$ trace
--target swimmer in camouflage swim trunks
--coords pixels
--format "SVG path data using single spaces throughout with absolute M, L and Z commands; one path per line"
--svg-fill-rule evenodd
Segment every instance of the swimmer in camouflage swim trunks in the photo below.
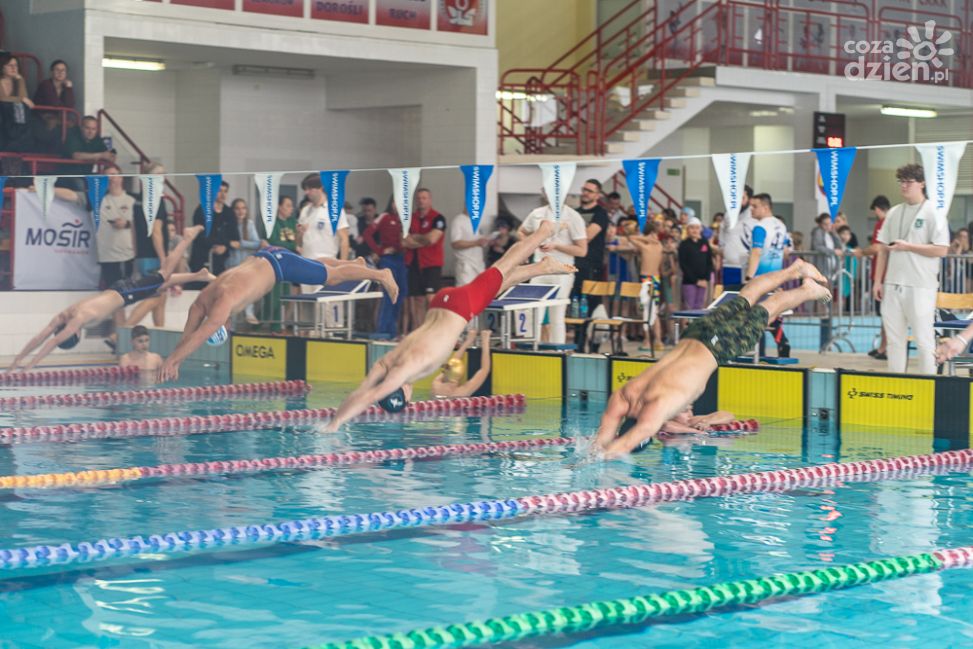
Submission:
M 780 314 L 807 301 L 816 300 L 827 301 L 831 299 L 831 292 L 823 284 L 827 281 L 812 264 L 799 260 L 788 268 L 758 276 L 747 283 L 737 296 L 694 322 L 673 350 L 613 394 L 602 417 L 595 443 L 609 457 L 615 457 L 629 452 L 658 433 L 662 426 L 701 395 L 711 374 L 721 365 L 753 349 L 769 322 L 773 322 Z M 787 282 L 804 278 L 800 288 L 774 293 L 758 305 L 760 298 Z

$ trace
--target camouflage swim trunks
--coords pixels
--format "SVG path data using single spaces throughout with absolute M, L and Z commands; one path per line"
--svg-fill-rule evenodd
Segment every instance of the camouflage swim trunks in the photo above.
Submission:
M 758 305 L 752 307 L 745 298 L 737 296 L 713 310 L 703 317 L 696 320 L 688 327 L 683 337 L 700 341 L 710 350 L 718 364 L 722 365 L 741 355 L 751 353 L 762 335 L 767 325 L 769 314 L 765 308 Z

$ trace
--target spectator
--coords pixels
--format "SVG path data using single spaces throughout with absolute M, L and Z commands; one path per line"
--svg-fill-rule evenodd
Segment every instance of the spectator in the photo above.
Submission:
M 443 238 L 446 227 L 445 218 L 432 207 L 432 196 L 430 190 L 420 187 L 415 194 L 415 208 L 408 235 L 403 243 L 405 250 L 405 262 L 408 268 L 408 281 L 409 295 L 406 308 L 406 319 L 404 331 L 409 332 L 423 323 L 428 302 L 439 288 L 444 260 Z
M 136 253 L 136 271 L 143 277 L 158 270 L 164 262 L 169 250 L 169 232 L 167 211 L 165 201 L 160 202 L 150 234 L 148 230 L 143 194 L 136 198 L 134 206 L 134 230 Z M 153 301 L 152 313 L 154 327 L 164 327 L 166 296 L 164 292 L 158 300 Z M 164 174 L 166 169 L 159 163 L 150 163 L 143 171 L 148 174 Z
M 492 265 L 503 256 L 506 252 L 516 241 L 515 224 L 512 217 L 504 214 L 499 214 L 494 221 L 494 231 L 491 233 L 489 245 L 487 249 L 487 264 Z
M 178 243 L 182 241 L 182 236 L 177 231 L 174 223 L 170 222 L 166 225 L 166 230 L 168 233 L 168 243 L 166 252 L 167 256 L 178 246 Z M 189 272 L 188 255 L 184 253 L 183 259 L 182 259 L 174 272 L 180 273 Z
M 300 243 L 303 257 L 311 259 L 328 258 L 346 260 L 350 259 L 350 245 L 348 215 L 342 209 L 337 224 L 333 229 L 330 219 L 325 195 L 319 173 L 310 173 L 303 179 L 301 187 L 305 192 L 308 202 L 301 210 L 298 220 L 298 231 L 301 237 Z M 309 293 L 318 291 L 322 286 L 302 285 L 302 292 Z
M 695 210 L 692 208 L 684 205 L 679 216 L 678 222 L 680 229 L 680 240 L 684 239 L 688 236 L 686 230 L 689 220 L 696 218 Z
M 30 125 L 30 112 L 35 104 L 27 97 L 26 81 L 20 73 L 18 59 L 9 53 L 0 56 L 0 122 L 2 122 L 2 138 L 0 142 L 4 151 L 17 152 L 30 152 L 34 145 Z
M 470 282 L 485 269 L 484 248 L 490 243 L 490 239 L 474 232 L 471 217 L 464 212 L 455 216 L 450 225 L 450 236 L 451 246 L 455 253 L 455 278 L 457 287 Z
M 803 240 L 804 234 L 799 231 L 795 231 L 790 234 L 792 245 L 794 251 L 804 251 Z
M 665 271 L 666 245 L 661 242 L 658 236 L 661 225 L 654 220 L 647 220 L 641 235 L 639 235 L 636 227 L 626 228 L 625 232 L 626 236 L 625 243 L 632 246 L 638 253 L 639 273 L 641 288 L 639 299 L 642 309 L 642 332 L 643 342 L 638 350 L 643 351 L 661 350 L 663 347 L 662 338 L 661 317 L 660 313 L 665 294 L 664 281 Z M 670 250 L 675 242 L 672 238 L 668 236 L 667 240 Z
M 364 233 L 373 222 L 377 216 L 377 205 L 375 199 L 370 197 L 364 197 L 359 201 L 360 211 L 357 217 L 357 231 L 351 243 L 351 248 L 357 257 L 367 258 L 371 255 L 371 251 L 367 243 L 364 239 Z
M 752 243 L 752 231 L 757 221 L 751 217 L 750 200 L 753 190 L 749 186 L 745 186 L 743 194 L 742 208 L 737 221 L 733 228 L 725 232 L 721 226 L 720 241 L 722 253 L 722 277 L 724 290 L 731 291 L 740 291 L 744 282 L 745 268 L 749 260 L 749 256 Z
M 626 213 L 622 206 L 621 195 L 617 192 L 613 191 L 607 195 L 607 200 L 606 211 L 607 211 L 610 223 L 614 226 L 618 225 L 619 221 L 626 217 Z
M 297 246 L 297 221 L 294 215 L 294 202 L 292 198 L 282 195 L 278 200 L 277 215 L 273 231 L 267 239 L 261 242 L 262 247 L 272 246 L 285 248 L 293 252 L 301 253 Z M 272 332 L 278 332 L 282 331 L 281 318 L 281 296 L 289 293 L 291 285 L 288 283 L 278 282 L 271 291 L 263 299 L 261 311 L 265 318 L 269 318 Z
M 33 100 L 35 105 L 70 108 L 75 108 L 75 99 L 72 81 L 68 77 L 68 66 L 63 60 L 57 59 L 50 66 L 50 78 L 42 80 L 36 89 Z
M 844 311 L 850 314 L 852 305 L 851 298 L 851 290 L 853 278 L 857 276 L 857 268 L 858 260 L 856 254 L 846 254 L 844 256 L 843 270 L 847 272 L 842 273 L 841 280 L 841 294 L 844 301 Z M 851 245 L 853 234 L 849 226 L 846 223 L 837 229 L 837 234 L 847 252 L 852 250 Z
M 820 214 L 816 219 L 817 226 L 811 231 L 811 250 L 816 253 L 814 262 L 823 275 L 834 281 L 839 268 L 839 259 L 844 255 L 843 244 L 834 230 L 834 225 L 829 213 L 825 212 Z
M 857 237 L 851 229 L 846 216 L 844 213 L 839 211 L 836 216 L 834 222 L 834 229 L 836 233 L 844 226 L 848 226 L 849 228 L 850 237 L 845 246 L 844 245 L 846 252 L 853 252 L 857 255 L 861 256 L 861 250 Z
M 572 294 L 580 297 L 585 280 L 602 281 L 605 277 L 605 262 L 606 236 L 609 226 L 609 214 L 598 202 L 601 196 L 601 183 L 595 179 L 589 179 L 582 185 L 580 206 L 578 212 L 586 222 L 587 254 L 575 260 L 578 271 L 575 276 Z M 598 296 L 588 296 L 589 313 L 601 304 L 602 298 Z
M 694 217 L 687 222 L 687 238 L 680 242 L 678 250 L 678 257 L 680 269 L 682 273 L 682 309 L 699 310 L 705 307 L 707 293 L 710 276 L 713 271 L 713 254 L 709 243 L 702 235 L 702 224 L 700 220 Z
M 225 203 L 230 185 L 224 180 L 215 198 L 212 210 L 212 220 L 209 235 L 204 234 L 196 237 L 192 244 L 189 263 L 191 272 L 195 272 L 207 265 L 214 275 L 219 275 L 225 270 L 228 257 L 230 240 L 239 239 L 233 216 Z M 193 213 L 193 225 L 205 225 L 205 215 L 200 204 Z M 187 288 L 202 288 L 202 284 L 189 284 Z
M 875 298 L 883 301 L 882 316 L 887 336 L 888 367 L 891 372 L 904 372 L 907 365 L 907 331 L 910 327 L 918 350 L 918 368 L 920 373 L 931 374 L 935 372 L 935 339 L 934 330 L 936 295 L 939 283 L 940 259 L 948 253 L 949 229 L 945 216 L 937 214 L 933 204 L 926 199 L 924 170 L 921 165 L 910 164 L 899 168 L 896 175 L 904 202 L 890 209 L 877 238 L 879 245 L 876 273 L 878 277 L 886 276 L 884 283 L 874 285 Z
M 377 333 L 392 338 L 396 338 L 399 315 L 406 298 L 408 276 L 403 254 L 403 239 L 402 224 L 393 204 L 391 204 L 388 211 L 378 216 L 366 230 L 363 236 L 372 253 L 378 260 L 378 269 L 390 269 L 399 288 L 398 299 L 393 303 L 387 295 L 383 293 L 378 315 Z
M 588 240 L 584 220 L 577 211 L 565 204 L 562 210 L 556 234 L 541 246 L 534 256 L 534 260 L 538 261 L 545 256 L 550 256 L 561 263 L 574 264 L 576 258 L 587 256 Z M 541 190 L 545 205 L 534 210 L 528 215 L 518 232 L 520 237 L 528 236 L 537 230 L 542 220 L 554 220 L 554 213 L 547 201 L 547 195 Z M 566 306 L 548 307 L 550 326 L 550 342 L 562 345 L 566 342 Z M 564 299 L 569 298 L 574 279 L 569 275 L 542 276 L 532 279 L 532 283 L 555 285 L 559 287 L 556 298 Z
M 99 135 L 98 119 L 92 116 L 85 116 L 78 127 L 69 132 L 64 146 L 65 156 L 74 160 L 93 163 L 106 162 L 114 162 L 116 155 L 114 151 L 109 149 L 105 142 Z M 69 165 L 64 167 L 68 173 L 79 173 L 79 168 L 83 173 L 85 168 Z M 93 166 L 89 171 L 96 171 Z
M 239 235 L 239 239 L 230 241 L 227 268 L 232 268 L 241 264 L 250 256 L 260 249 L 268 245 L 262 234 L 263 228 L 258 228 L 254 218 L 250 218 L 246 201 L 240 197 L 232 201 L 231 209 Z M 245 310 L 245 321 L 252 326 L 261 324 L 255 315 L 255 303 L 250 303 Z
M 877 253 L 880 246 L 878 242 L 878 236 L 887 214 L 891 206 L 889 199 L 883 195 L 878 195 L 872 201 L 870 208 L 876 219 L 869 246 L 864 252 L 865 257 L 873 257 L 871 268 L 871 278 L 873 287 L 878 283 L 884 283 L 884 277 L 878 278 L 876 274 L 877 268 Z M 881 329 L 879 346 L 867 353 L 878 360 L 887 360 L 887 340 L 884 325 L 880 322 Z M 881 318 L 881 301 L 875 298 L 876 314 Z
M 718 246 L 720 245 L 720 236 L 725 216 L 723 212 L 716 212 L 713 216 L 710 228 L 711 234 L 709 238 L 712 244 Z

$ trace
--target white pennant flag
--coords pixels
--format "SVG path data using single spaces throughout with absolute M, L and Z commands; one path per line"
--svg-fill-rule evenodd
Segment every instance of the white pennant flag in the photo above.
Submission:
M 268 239 L 271 236 L 275 227 L 280 178 L 284 174 L 281 172 L 273 173 L 259 173 L 254 175 L 254 180 L 256 184 L 259 196 L 260 211 L 265 228 L 265 234 Z
M 151 174 L 139 176 L 142 188 L 142 207 L 147 226 L 147 234 L 151 238 L 154 222 L 162 202 L 165 178 L 163 175 Z
M 751 153 L 731 153 L 729 154 L 715 154 L 711 156 L 724 200 L 725 207 L 724 224 L 721 230 L 725 232 L 735 227 L 740 211 Z
M 33 180 L 35 189 L 41 203 L 43 214 L 46 218 L 47 213 L 54 197 L 54 186 L 58 178 L 54 176 L 35 176 Z
M 413 199 L 419 180 L 421 168 L 401 168 L 388 170 L 393 180 L 393 198 L 401 221 L 404 235 L 408 235 L 413 211 Z
M 553 212 L 555 221 L 560 221 L 564 204 L 576 171 L 576 162 L 560 162 L 558 163 L 547 163 L 539 164 L 542 174 L 543 186 L 549 204 Z
M 951 142 L 936 144 L 919 144 L 915 145 L 921 156 L 926 182 L 926 191 L 935 209 L 937 216 L 947 217 L 955 190 L 958 174 L 959 163 L 964 154 L 966 146 L 966 142 Z

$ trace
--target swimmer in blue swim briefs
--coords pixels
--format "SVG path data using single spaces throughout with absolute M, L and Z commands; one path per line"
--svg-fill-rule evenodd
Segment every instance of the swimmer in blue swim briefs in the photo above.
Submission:
M 125 307 L 158 295 L 169 287 L 192 282 L 209 281 L 214 278 L 206 268 L 194 273 L 175 273 L 178 264 L 196 236 L 203 230 L 203 226 L 193 226 L 185 230 L 183 239 L 170 253 L 159 271 L 137 278 L 127 278 L 117 281 L 107 289 L 94 296 L 85 298 L 65 309 L 55 316 L 45 328 L 29 341 L 13 361 L 8 371 L 17 370 L 25 358 L 39 346 L 43 345 L 24 369 L 31 369 L 55 348 L 70 349 L 78 345 L 82 328 L 99 322 L 115 315 L 122 315 Z
M 284 248 L 268 247 L 248 258 L 241 264 L 223 273 L 200 293 L 190 309 L 183 335 L 177 346 L 159 370 L 159 381 L 177 380 L 181 362 L 218 330 L 226 325 L 232 316 L 264 296 L 279 282 L 314 285 L 334 285 L 353 280 L 370 280 L 380 282 L 394 304 L 398 295 L 398 288 L 390 269 L 377 270 L 367 267 L 363 260 L 343 261 L 327 258 L 316 260 L 305 258 Z

